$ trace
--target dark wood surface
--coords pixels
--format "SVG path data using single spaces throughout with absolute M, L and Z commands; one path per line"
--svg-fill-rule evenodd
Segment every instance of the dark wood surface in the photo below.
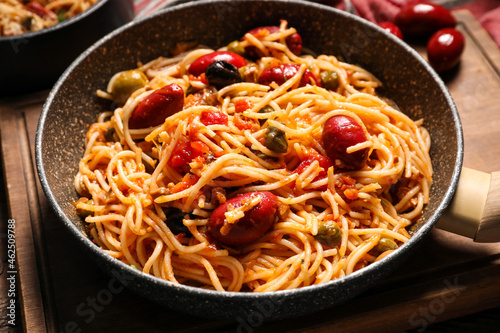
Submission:
M 259 317 L 243 318 L 236 322 L 224 322 L 195 317 L 176 310 L 161 307 L 130 292 L 98 268 L 73 242 L 72 238 L 50 210 L 39 184 L 34 163 L 34 139 L 39 112 L 48 92 L 35 94 L 0 103 L 0 127 L 3 167 L 8 198 L 1 198 L 8 205 L 8 212 L 2 212 L 0 232 L 4 235 L 7 217 L 16 219 L 17 269 L 17 325 L 12 331 L 45 332 L 256 332 L 304 331 L 309 332 L 397 332 L 424 327 L 428 325 L 489 309 L 500 307 L 500 244 L 478 244 L 468 239 L 435 229 L 421 246 L 391 278 L 379 284 L 360 296 L 342 305 L 307 316 L 283 321 L 263 323 Z M 497 142 L 500 137 L 500 111 L 496 104 L 496 95 L 500 93 L 500 51 L 469 12 L 455 12 L 467 44 L 460 68 L 444 78 L 457 104 L 463 124 L 465 143 L 465 166 L 488 172 L 500 170 L 500 147 Z M 4 254 L 0 271 L 0 314 L 4 319 L 7 271 Z M 3 250 L 7 246 L 3 236 L 0 241 Z

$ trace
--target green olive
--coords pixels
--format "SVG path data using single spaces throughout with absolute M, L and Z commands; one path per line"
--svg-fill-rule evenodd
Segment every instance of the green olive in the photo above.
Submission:
M 227 51 L 235 53 L 241 55 L 245 54 L 245 49 L 241 44 L 239 41 L 236 40 L 228 44 L 227 49 Z
M 143 87 L 148 83 L 148 79 L 145 74 L 141 71 L 137 70 L 128 70 L 120 73 L 115 79 L 110 90 L 108 92 L 112 94 L 114 102 L 120 105 L 124 104 L 132 93 L 139 89 Z
M 380 239 L 378 244 L 377 246 L 377 250 L 382 253 L 383 252 L 390 250 L 394 250 L 398 248 L 398 246 L 394 240 L 389 238 L 385 238 L 385 237 Z
M 281 153 L 286 153 L 288 149 L 288 143 L 286 133 L 280 129 L 273 126 L 268 127 L 264 136 L 266 148 L 274 152 Z
M 321 223 L 318 228 L 318 232 L 315 238 L 321 243 L 326 246 L 334 247 L 340 244 L 342 237 L 342 233 L 340 228 L 336 222 L 331 220 L 328 220 Z
M 337 73 L 333 71 L 322 71 L 320 75 L 321 83 L 323 87 L 329 90 L 334 91 L 339 87 L 339 78 Z
M 84 209 L 78 209 L 77 207 L 77 212 L 78 216 L 79 216 L 84 219 L 88 216 L 93 216 L 94 213 L 95 212 Z M 86 202 L 86 204 L 93 205 L 93 201 L 94 200 L 90 199 Z

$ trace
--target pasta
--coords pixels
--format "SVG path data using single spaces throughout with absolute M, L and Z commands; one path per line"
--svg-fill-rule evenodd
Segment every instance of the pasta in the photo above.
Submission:
M 11 0 L 0 0 L 0 36 L 5 36 L 18 35 L 33 31 L 37 31 L 54 25 L 71 18 L 80 13 L 86 10 L 100 0 L 41 0 L 33 1 Z
M 340 278 L 385 257 L 410 238 L 407 228 L 416 222 L 429 198 L 429 191 L 432 181 L 432 168 L 429 155 L 430 138 L 421 120 L 413 121 L 388 100 L 376 95 L 375 89 L 382 83 L 369 72 L 357 66 L 343 62 L 333 56 L 300 54 L 296 30 L 282 21 L 279 27 L 265 27 L 249 32 L 242 38 L 217 51 L 206 48 L 184 49 L 193 45 L 181 44 L 176 57 L 156 59 L 133 70 L 118 73 L 110 79 L 107 89 L 98 91 L 100 97 L 113 100 L 118 106 L 112 111 L 102 113 L 87 133 L 85 150 L 74 185 L 81 198 L 75 203 L 78 212 L 85 217 L 89 235 L 98 246 L 111 256 L 146 273 L 168 281 L 222 291 L 271 291 L 304 287 Z M 246 57 L 243 61 L 232 52 L 226 62 L 215 57 L 228 51 L 238 51 Z M 154 112 L 169 112 L 153 124 Z M 217 76 L 234 72 L 236 67 L 237 78 Z M 339 142 L 352 142 L 344 148 L 337 147 Z M 331 119 L 348 121 L 343 127 Z M 329 144 L 338 150 L 333 156 Z

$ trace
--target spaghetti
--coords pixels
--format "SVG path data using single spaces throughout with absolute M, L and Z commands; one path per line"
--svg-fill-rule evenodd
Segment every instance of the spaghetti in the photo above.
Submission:
M 0 0 L 0 36 L 5 36 L 18 35 L 29 32 L 36 31 L 49 27 L 71 18 L 80 13 L 86 10 L 100 0 L 39 0 L 30 2 L 19 0 Z
M 233 71 L 240 59 L 216 61 L 214 50 L 201 48 L 183 52 L 171 58 L 159 58 L 130 71 L 118 73 L 110 80 L 107 91 L 99 91 L 98 95 L 124 104 L 113 111 L 102 113 L 87 133 L 85 152 L 75 179 L 75 187 L 81 198 L 75 204 L 78 212 L 84 215 L 90 237 L 109 255 L 144 272 L 169 281 L 221 291 L 274 291 L 318 284 L 342 277 L 385 257 L 410 238 L 406 228 L 416 222 L 429 198 L 433 172 L 429 155 L 430 138 L 421 120 L 413 121 L 388 101 L 376 95 L 375 89 L 382 84 L 369 71 L 327 55 L 297 55 L 291 50 L 289 37 L 298 33 L 283 20 L 279 28 L 268 27 L 246 34 L 242 39 L 218 51 L 237 50 L 247 58 L 238 71 L 242 81 L 223 84 L 211 77 L 212 63 L 200 74 L 192 74 L 204 58 L 223 66 L 222 71 Z M 334 131 L 325 125 L 332 119 L 348 119 L 346 132 L 355 128 L 357 141 L 333 157 L 327 150 L 325 132 Z M 144 122 L 151 121 L 151 112 L 171 108 L 182 97 L 179 109 L 163 117 L 160 123 L 144 128 Z M 284 75 L 267 82 L 264 72 L 271 69 Z M 359 156 L 361 163 L 350 164 L 346 156 Z M 240 227 L 241 234 L 231 233 Z

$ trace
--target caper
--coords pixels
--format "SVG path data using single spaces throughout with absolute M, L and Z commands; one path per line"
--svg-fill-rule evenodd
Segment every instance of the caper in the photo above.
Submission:
M 278 158 L 267 155 L 264 153 L 260 151 L 253 151 L 256 156 L 261 159 L 266 161 L 277 162 L 280 160 Z
M 114 80 L 108 92 L 112 94 L 113 98 L 113 101 L 119 105 L 123 105 L 127 100 L 132 93 L 137 90 L 143 87 L 148 83 L 148 79 L 145 74 L 141 71 L 137 70 L 128 70 L 120 73 Z
M 265 106 L 263 107 L 257 112 L 262 113 L 267 113 L 274 112 L 274 109 L 271 107 L 269 106 Z
M 245 49 L 239 41 L 236 40 L 228 44 L 227 49 L 227 51 L 236 53 L 237 54 L 241 55 L 245 54 Z
M 318 232 L 315 236 L 316 239 L 325 246 L 334 247 L 340 244 L 342 237 L 342 233 L 340 228 L 336 222 L 331 220 L 328 220 L 321 223 L 318 228 Z
M 267 113 L 274 112 L 274 109 L 272 107 L 268 106 L 264 106 L 257 112 L 260 113 Z M 261 126 L 268 120 L 266 119 L 259 119 L 259 124 L 260 122 Z
M 394 250 L 398 248 L 398 246 L 394 240 L 389 238 L 385 238 L 385 237 L 380 239 L 378 244 L 377 246 L 377 250 L 380 252 L 384 252 L 390 250 Z
M 225 61 L 215 61 L 208 66 L 205 72 L 205 75 L 209 85 L 215 86 L 218 90 L 226 86 L 233 84 L 238 83 L 242 81 L 241 76 L 238 69 L 233 65 Z
M 321 72 L 320 77 L 321 83 L 323 87 L 329 90 L 334 91 L 339 87 L 339 78 L 337 73 L 333 71 L 325 71 Z
M 189 215 L 189 219 L 194 217 L 190 214 L 186 213 L 179 209 L 171 207 L 162 208 L 166 216 L 166 220 L 165 222 L 167 226 L 172 232 L 172 233 L 176 235 L 182 233 L 184 233 L 187 237 L 192 235 L 188 228 L 184 225 L 183 221 L 186 215 Z
M 282 130 L 273 126 L 269 126 L 266 131 L 264 136 L 265 142 L 265 147 L 274 152 L 281 153 L 286 153 L 288 149 L 288 143 L 286 133 Z

